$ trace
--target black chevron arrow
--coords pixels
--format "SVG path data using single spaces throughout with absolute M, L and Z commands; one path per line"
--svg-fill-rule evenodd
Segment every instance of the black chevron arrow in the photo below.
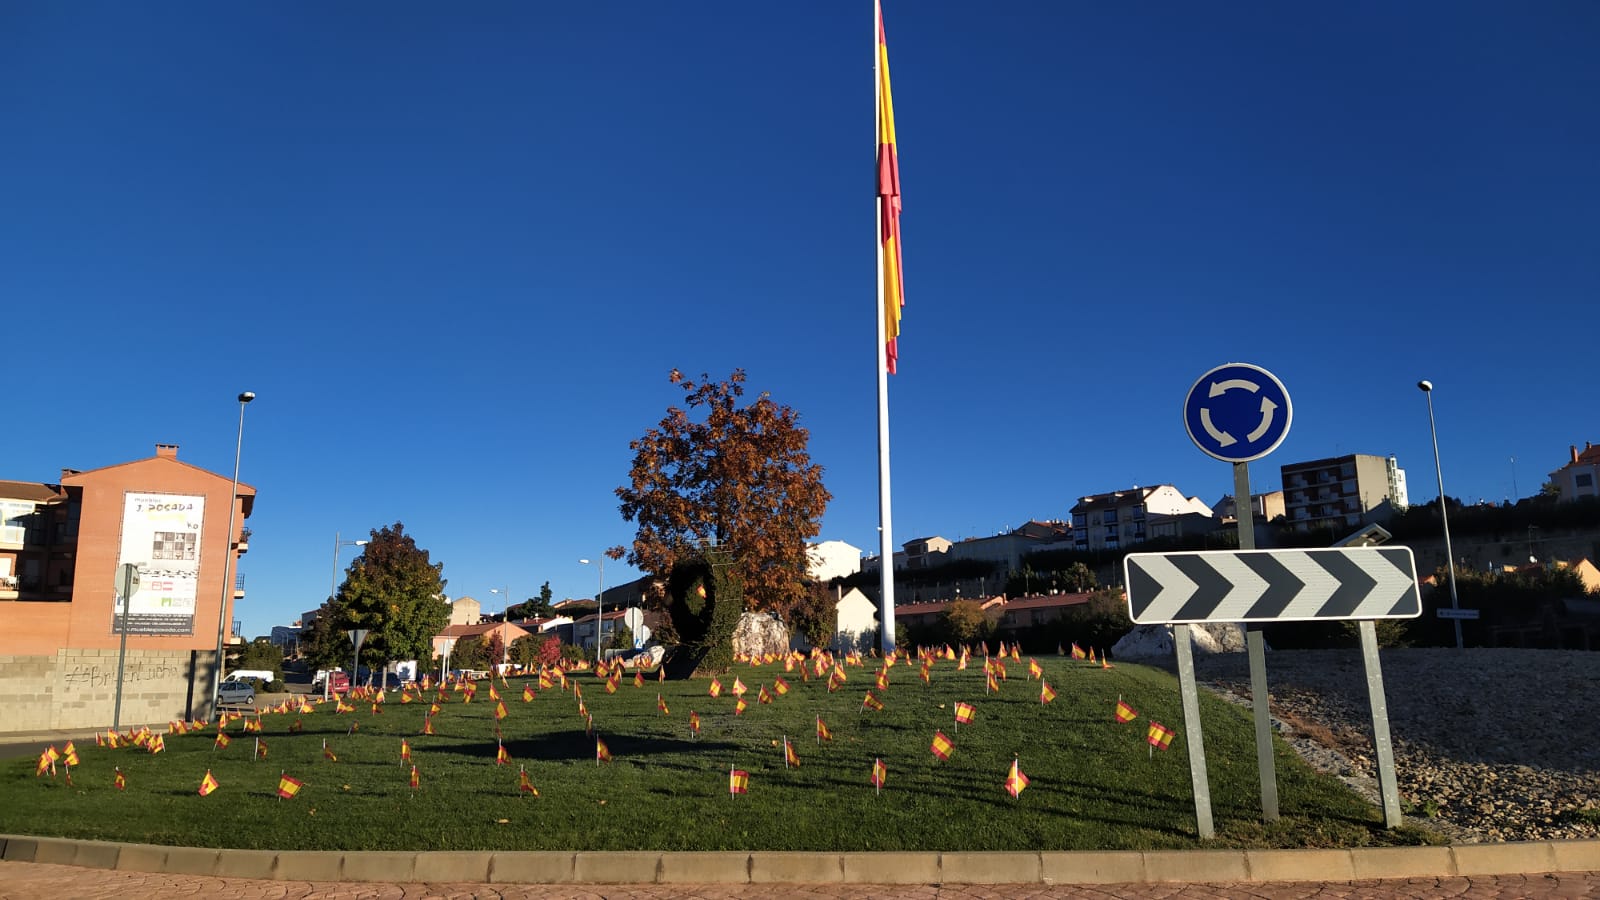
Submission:
M 1267 584 L 1267 589 L 1246 614 L 1246 619 L 1272 619 L 1280 615 L 1304 587 L 1304 583 L 1269 554 L 1243 554 L 1238 558 Z
M 1176 620 L 1205 619 L 1227 596 L 1234 586 L 1199 555 L 1174 556 L 1170 561 L 1174 567 L 1196 584 L 1195 592 L 1175 616 Z
M 1349 557 L 1340 553 L 1315 554 L 1311 558 L 1330 574 L 1339 585 L 1332 595 L 1316 613 L 1316 618 L 1349 618 L 1362 601 L 1368 597 L 1377 582 Z

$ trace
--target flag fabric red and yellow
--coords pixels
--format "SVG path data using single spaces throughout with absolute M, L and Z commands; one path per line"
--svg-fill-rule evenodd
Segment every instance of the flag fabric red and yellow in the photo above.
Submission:
M 337 757 L 333 750 L 327 745 L 326 740 L 324 740 L 323 747 L 323 753 L 326 759 L 330 761 L 337 762 Z
M 508 716 L 508 710 L 503 701 L 499 701 L 496 706 L 494 716 L 497 722 L 503 720 Z
M 816 734 L 819 742 L 825 740 L 831 741 L 833 736 L 823 720 L 818 716 L 816 720 Z
M 955 717 L 956 722 L 960 724 L 969 724 L 974 720 L 975 714 L 975 707 L 970 704 L 963 702 L 957 702 L 954 707 Z
M 887 47 L 880 5 L 877 10 L 877 119 L 879 138 L 877 166 L 877 186 L 881 272 L 881 300 L 885 342 L 885 365 L 889 374 L 897 373 L 901 314 L 905 302 L 901 262 L 900 219 L 902 204 Z
M 1071 646 L 1071 658 L 1078 660 L 1082 660 L 1087 658 L 1087 653 L 1074 641 Z
M 166 749 L 163 735 L 155 735 L 148 740 L 146 744 L 146 749 L 153 755 L 162 752 Z
M 519 792 L 532 794 L 533 796 L 538 797 L 539 793 L 532 783 L 530 778 L 525 769 L 519 771 L 519 779 L 518 788 Z
M 597 736 L 596 739 L 596 758 L 597 762 L 604 762 L 612 760 L 612 755 L 604 741 Z
M 528 702 L 532 701 L 535 695 L 531 684 L 525 683 L 522 690 L 522 698 L 523 702 Z
M 281 773 L 276 792 L 277 796 L 283 799 L 290 799 L 294 798 L 303 786 L 303 782 Z
M 870 778 L 870 782 L 876 789 L 881 789 L 886 782 L 886 767 L 881 758 L 875 758 Z
M 792 745 L 785 736 L 783 741 L 786 767 L 793 767 L 798 768 L 800 765 L 800 761 Z
M 114 769 L 114 787 L 119 791 L 124 791 L 126 788 L 126 779 L 119 766 Z
M 1048 704 L 1056 698 L 1056 693 L 1047 682 L 1041 681 L 1040 704 Z
M 692 733 L 698 734 L 701 726 L 700 719 L 696 711 L 691 710 L 689 718 L 689 725 Z
M 400 747 L 400 758 L 402 762 L 410 762 L 412 758 L 410 746 L 408 740 L 403 738 Z
M 408 784 L 411 789 L 418 789 L 420 786 L 420 774 L 417 766 L 413 765 L 410 771 Z
M 424 718 L 424 726 L 422 732 L 423 735 L 433 735 L 434 733 L 432 716 Z
M 1014 759 L 1013 764 L 1005 780 L 1004 785 L 1008 794 L 1015 798 L 1029 785 L 1029 780 L 1025 774 L 1021 772 L 1018 760 Z
M 198 788 L 198 794 L 201 796 L 207 796 L 218 788 L 219 784 L 208 769 L 205 774 Z
M 747 688 L 737 676 L 736 676 L 733 683 L 732 690 L 735 695 L 741 697 L 747 692 Z
M 887 668 L 880 670 L 876 676 L 875 687 L 881 692 L 888 690 L 889 684 Z
M 80 765 L 79 757 L 77 755 L 74 742 L 68 741 L 61 752 L 62 760 L 67 767 Z
M 734 710 L 736 716 L 742 715 L 747 708 L 747 704 L 743 697 L 737 698 Z
M 255 741 L 255 758 L 260 759 L 266 758 L 268 754 L 267 745 L 264 739 L 258 738 Z
M 746 771 L 734 769 L 730 768 L 729 779 L 729 787 L 730 795 L 743 794 L 747 794 L 749 777 Z
M 937 730 L 931 745 L 931 752 L 941 760 L 948 760 L 950 754 L 953 750 L 953 742 L 940 731 Z
M 229 744 L 231 739 L 225 732 L 219 731 L 216 736 L 214 743 L 214 749 L 225 749 Z
M 512 761 L 509 753 L 501 742 L 497 746 L 496 765 L 507 765 Z
M 716 678 L 713 678 L 710 683 L 708 691 L 709 695 L 714 698 L 719 697 L 722 691 L 722 686 L 720 680 Z
M 775 677 L 773 689 L 778 696 L 783 696 L 787 694 L 789 690 L 789 684 L 781 677 Z
M 657 700 L 658 711 L 663 715 L 669 715 L 670 711 L 668 706 L 665 702 L 662 694 L 658 693 L 658 702 Z
M 36 768 L 36 777 L 40 777 L 47 773 L 53 773 L 53 765 L 54 761 L 51 757 L 52 746 L 49 750 L 42 752 L 38 760 Z
M 1030 657 L 1028 669 L 1030 675 L 1036 679 L 1042 679 L 1043 670 L 1039 663 L 1035 659 Z
M 1164 750 L 1168 749 L 1175 736 L 1174 731 L 1151 719 L 1147 733 L 1147 742 L 1153 747 Z
M 758 702 L 762 704 L 771 704 L 773 701 L 772 696 L 767 690 L 765 685 L 761 685 L 758 694 Z
M 1122 723 L 1130 722 L 1137 718 L 1139 714 L 1128 704 L 1119 698 L 1116 705 L 1114 712 L 1115 721 Z
M 884 707 L 883 703 L 868 690 L 863 701 L 863 708 L 870 709 L 876 711 L 882 711 Z
M 998 683 L 992 670 L 986 676 L 986 689 L 990 692 L 998 692 L 999 688 Z

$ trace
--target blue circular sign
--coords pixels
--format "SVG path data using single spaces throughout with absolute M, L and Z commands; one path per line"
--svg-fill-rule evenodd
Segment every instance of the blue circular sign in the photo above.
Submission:
M 1238 463 L 1259 459 L 1276 449 L 1286 437 L 1292 420 L 1292 406 L 1285 387 L 1277 377 L 1260 367 L 1243 363 L 1228 363 L 1206 372 L 1189 391 L 1184 404 L 1184 422 L 1189 435 L 1199 449 L 1218 460 Z

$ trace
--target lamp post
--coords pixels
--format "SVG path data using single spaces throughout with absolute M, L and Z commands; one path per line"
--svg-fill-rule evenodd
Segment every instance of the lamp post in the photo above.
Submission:
M 247 391 L 238 394 L 239 414 L 235 460 L 230 498 L 229 521 L 225 544 L 224 564 L 221 595 L 219 602 L 219 617 L 215 665 L 211 696 L 211 711 L 216 711 L 224 663 L 223 649 L 224 633 L 228 618 L 228 608 L 231 590 L 229 574 L 235 547 L 235 525 L 238 503 L 237 491 L 242 443 L 242 435 L 245 406 L 255 398 L 255 393 Z
M 597 607 L 596 616 L 596 653 L 597 659 L 603 658 L 603 592 L 604 588 L 603 555 L 596 558 L 599 576 L 599 591 L 596 598 Z M 592 562 L 588 559 L 580 559 L 579 562 L 586 565 Z
M 1422 380 L 1416 384 L 1426 397 L 1439 492 L 1439 503 L 1447 556 L 1447 568 L 1452 610 L 1459 608 L 1453 553 L 1448 524 L 1447 503 L 1443 484 L 1434 413 L 1431 401 L 1431 393 L 1433 386 L 1430 381 Z M 1461 619 L 1453 619 L 1456 645 L 1458 650 L 1464 647 Z
M 507 638 L 509 634 L 505 626 L 508 622 L 508 616 L 510 592 L 509 585 L 501 588 L 490 589 L 490 593 L 502 595 L 502 610 L 501 625 L 499 630 L 502 646 L 502 674 L 508 664 L 509 647 Z
M 340 534 L 337 530 L 334 544 L 332 569 L 329 600 L 333 600 L 337 594 L 337 577 L 339 553 L 342 548 L 348 546 L 364 546 L 369 544 L 369 540 L 358 540 L 344 541 L 340 539 Z

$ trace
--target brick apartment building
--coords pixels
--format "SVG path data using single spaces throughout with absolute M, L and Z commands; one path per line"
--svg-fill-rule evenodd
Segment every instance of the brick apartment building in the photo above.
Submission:
M 210 682 L 215 670 L 219 620 L 231 624 L 233 604 L 244 596 L 236 565 L 249 546 L 239 539 L 253 506 L 255 488 L 239 483 L 233 519 L 236 535 L 228 535 L 231 479 L 179 460 L 177 445 L 157 444 L 156 456 L 85 471 L 63 469 L 59 484 L 0 481 L 0 703 L 8 730 L 100 727 L 111 723 L 116 689 L 119 634 L 114 581 L 119 563 L 137 564 L 141 580 L 129 603 L 127 654 L 123 683 L 122 722 L 135 723 L 209 717 Z M 234 584 L 225 587 L 225 565 Z

